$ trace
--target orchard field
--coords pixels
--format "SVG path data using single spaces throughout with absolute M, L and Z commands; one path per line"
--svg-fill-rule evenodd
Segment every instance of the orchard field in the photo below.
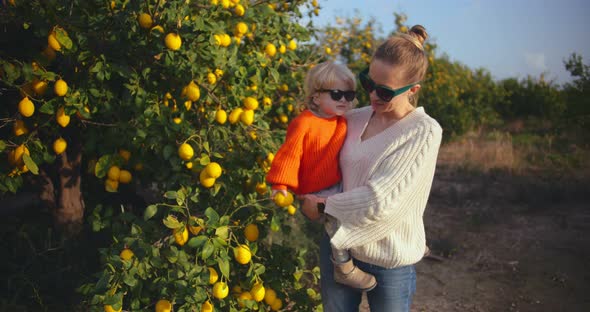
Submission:
M 0 294 L 0 310 L 30 311 L 321 311 L 317 238 L 320 226 L 304 220 L 291 196 L 271 201 L 264 177 L 283 138 L 288 122 L 301 111 L 303 75 L 317 62 L 331 59 L 347 64 L 356 74 L 368 66 L 373 49 L 385 38 L 379 24 L 356 17 L 340 19 L 320 30 L 312 22 L 322 14 L 317 1 L 244 1 L 236 0 L 182 1 L 149 0 L 31 1 L 7 0 L 0 7 L 0 154 L 6 161 L 0 162 L 0 205 L 2 249 Z M 438 53 L 435 42 L 426 46 L 431 67 L 419 102 L 444 126 L 446 147 L 466 144 L 474 132 L 482 134 L 476 142 L 501 142 L 514 148 L 512 162 L 472 159 L 466 154 L 450 157 L 439 165 L 453 164 L 465 176 L 500 171 L 510 176 L 542 176 L 554 179 L 575 175 L 575 181 L 586 181 L 589 131 L 588 90 L 589 68 L 575 52 L 563 63 L 575 80 L 561 87 L 540 77 L 495 81 L 486 69 L 471 69 Z M 438 241 L 447 234 L 432 226 L 433 251 L 447 260 L 454 254 Z M 406 32 L 408 27 L 404 14 L 392 14 L 393 25 L 385 25 L 385 33 Z M 444 186 L 435 183 L 433 205 Z M 427 215 L 427 222 L 437 223 L 439 215 Z M 465 204 L 458 196 L 449 207 Z M 361 106 L 368 99 L 361 93 Z

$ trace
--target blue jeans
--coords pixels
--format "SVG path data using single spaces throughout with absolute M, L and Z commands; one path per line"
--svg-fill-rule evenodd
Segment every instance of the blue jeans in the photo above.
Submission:
M 385 268 L 355 260 L 355 264 L 361 269 L 366 272 L 374 275 L 378 283 L 376 287 L 367 294 L 371 312 L 409 312 L 412 300 L 416 287 L 416 273 L 413 265 L 390 269 Z M 324 312 L 358 312 L 358 307 L 361 301 L 362 293 L 358 290 L 336 283 L 333 276 L 333 265 L 331 259 L 331 247 L 328 236 L 324 234 L 321 240 L 320 246 L 321 292 Z

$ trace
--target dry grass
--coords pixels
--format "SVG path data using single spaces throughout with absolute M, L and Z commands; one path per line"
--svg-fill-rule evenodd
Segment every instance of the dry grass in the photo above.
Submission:
M 519 174 L 530 172 L 557 172 L 581 176 L 590 176 L 590 162 L 586 161 L 590 158 L 590 150 L 586 147 L 569 142 L 569 137 L 558 137 L 551 135 L 512 134 L 508 132 L 502 132 L 498 131 L 486 132 L 480 130 L 471 132 L 459 139 L 445 144 L 440 148 L 438 164 L 447 167 L 481 171 L 486 172 L 497 169 L 504 170 L 512 173 Z

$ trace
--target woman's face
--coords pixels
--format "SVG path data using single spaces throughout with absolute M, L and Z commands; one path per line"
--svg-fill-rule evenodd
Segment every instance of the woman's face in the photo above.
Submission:
M 408 82 L 402 80 L 402 70 L 378 59 L 374 59 L 370 64 L 368 76 L 377 86 L 385 86 L 395 90 L 406 86 Z M 388 102 L 386 102 L 377 96 L 375 89 L 369 94 L 371 106 L 376 113 L 384 113 L 389 112 L 406 105 L 410 105 L 409 96 L 417 91 L 420 87 L 418 84 L 410 89 L 400 94 L 395 96 Z
M 322 91 L 317 91 L 314 97 L 314 101 L 319 107 L 320 112 L 324 115 L 330 117 L 343 115 L 352 108 L 352 101 L 348 101 L 343 94 L 338 94 L 338 93 L 342 93 L 335 90 L 344 91 L 354 91 L 354 88 L 352 88 L 344 81 L 340 80 L 336 80 L 334 84 Z M 341 98 L 338 100 L 333 100 L 330 90 L 337 93 Z

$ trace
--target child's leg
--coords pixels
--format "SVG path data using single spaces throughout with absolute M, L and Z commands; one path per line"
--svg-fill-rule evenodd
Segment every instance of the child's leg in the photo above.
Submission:
M 332 252 L 332 256 L 333 260 L 337 263 L 343 263 L 349 261 L 351 258 L 348 250 L 337 249 L 331 244 Z M 338 220 L 332 216 L 328 215 L 325 215 L 325 221 L 324 225 L 327 233 L 330 238 L 335 234 L 339 226 Z
M 363 271 L 355 266 L 348 250 L 337 249 L 331 244 L 330 244 L 332 251 L 332 261 L 334 265 L 334 280 L 338 283 L 354 288 L 368 291 L 374 288 L 377 284 L 376 280 L 374 276 Z M 339 226 L 339 223 L 337 219 L 329 215 L 325 215 L 325 229 L 330 238 L 335 234 Z

